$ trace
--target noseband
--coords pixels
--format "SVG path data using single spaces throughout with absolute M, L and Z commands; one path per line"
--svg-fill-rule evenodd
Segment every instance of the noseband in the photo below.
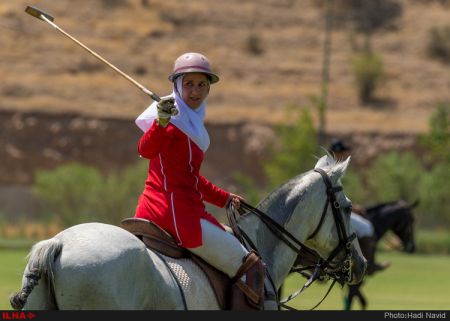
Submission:
M 305 284 L 300 290 L 285 299 L 278 301 L 279 306 L 282 306 L 288 309 L 293 309 L 285 304 L 294 298 L 318 279 L 330 278 L 334 280 L 330 288 L 325 296 L 313 309 L 317 307 L 325 298 L 328 294 L 336 281 L 342 283 L 351 281 L 351 261 L 352 257 L 351 250 L 351 243 L 356 238 L 356 234 L 354 233 L 347 237 L 347 235 L 341 212 L 341 208 L 336 199 L 336 193 L 342 190 L 342 186 L 333 187 L 331 180 L 324 170 L 318 168 L 313 170 L 321 175 L 326 186 L 327 199 L 318 225 L 314 231 L 307 239 L 311 239 L 318 233 L 324 222 L 329 203 L 331 205 L 332 211 L 339 239 L 339 243 L 326 260 L 319 259 L 318 263 L 312 266 L 304 267 L 300 269 L 292 270 L 292 272 L 299 272 L 305 270 L 314 270 Z M 316 253 L 301 242 L 283 227 L 266 214 L 241 200 L 240 215 L 244 209 L 248 213 L 253 213 L 268 227 L 270 231 L 299 255 L 301 249 L 316 257 Z M 244 245 L 247 243 L 251 249 L 257 250 L 257 248 L 248 236 L 240 227 L 237 223 L 236 214 L 237 211 L 231 203 L 227 209 L 227 214 L 230 225 L 235 235 Z M 345 252 L 345 258 L 335 267 L 331 267 L 331 262 L 343 249 Z M 274 282 L 268 273 L 268 277 L 274 287 Z

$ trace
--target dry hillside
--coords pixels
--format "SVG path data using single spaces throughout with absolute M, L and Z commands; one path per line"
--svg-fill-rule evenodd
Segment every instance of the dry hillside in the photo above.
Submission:
M 245 1 L 239 0 L 216 1 L 206 0 L 184 1 L 174 0 L 148 0 L 148 7 L 140 0 L 82 0 L 78 1 L 58 0 L 0 1 L 0 72 L 1 76 L 0 97 L 0 108 L 6 110 L 34 110 L 56 112 L 74 112 L 111 117 L 134 118 L 149 104 L 149 98 L 46 24 L 24 13 L 25 5 L 33 5 L 52 14 L 58 25 L 160 95 L 168 94 L 170 86 L 166 78 L 172 67 L 173 60 L 180 54 L 187 51 L 201 51 L 209 57 L 222 79 L 213 89 L 209 102 L 208 118 L 210 122 L 250 121 L 277 122 L 286 118 L 284 107 L 288 105 L 308 105 L 310 95 L 317 95 L 320 90 L 324 20 L 322 7 L 317 5 L 318 1 L 272 0 Z M 328 131 L 347 133 L 358 131 L 415 133 L 426 131 L 428 118 L 437 102 L 450 100 L 450 66 L 431 59 L 425 54 L 430 27 L 450 24 L 450 7 L 447 1 L 398 0 L 402 14 L 387 28 L 378 30 L 372 38 L 373 50 L 383 57 L 385 74 L 382 85 L 376 93 L 376 102 L 368 106 L 360 106 L 355 92 L 349 61 L 353 52 L 349 28 L 335 28 L 332 40 L 331 74 L 329 98 Z M 261 54 L 254 54 L 248 48 L 250 37 L 260 40 Z

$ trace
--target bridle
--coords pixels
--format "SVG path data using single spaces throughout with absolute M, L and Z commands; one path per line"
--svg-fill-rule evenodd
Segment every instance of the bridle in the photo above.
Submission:
M 313 271 L 306 283 L 301 289 L 282 300 L 276 298 L 279 308 L 282 307 L 292 310 L 296 310 L 285 304 L 293 299 L 316 280 L 329 278 L 333 279 L 331 286 L 323 299 L 315 306 L 312 309 L 316 308 L 326 297 L 330 292 L 336 281 L 342 284 L 350 281 L 352 276 L 351 263 L 352 256 L 351 249 L 351 243 L 356 237 L 355 232 L 348 236 L 347 235 L 344 222 L 342 216 L 340 204 L 337 202 L 336 193 L 342 190 L 342 186 L 333 186 L 331 180 L 325 171 L 319 168 L 313 170 L 320 174 L 326 186 L 327 199 L 318 225 L 308 239 L 312 238 L 318 233 L 322 226 L 328 211 L 328 206 L 331 205 L 333 215 L 339 239 L 339 243 L 326 260 L 319 259 L 318 264 L 297 269 L 292 272 L 298 272 L 312 269 Z M 234 233 L 244 246 L 249 247 L 257 251 L 257 248 L 248 236 L 237 223 L 236 212 L 241 215 L 251 213 L 255 214 L 269 229 L 270 231 L 293 250 L 298 255 L 301 249 L 311 254 L 316 255 L 316 253 L 301 242 L 283 227 L 266 214 L 241 200 L 241 205 L 238 211 L 230 203 L 227 208 L 227 214 L 230 225 Z M 335 268 L 331 266 L 331 262 L 341 251 L 345 252 L 344 260 L 340 261 Z M 271 276 L 267 274 L 269 280 L 275 289 L 273 280 Z
M 337 233 L 339 238 L 339 242 L 335 249 L 332 251 L 327 259 L 319 263 L 320 269 L 322 270 L 333 279 L 343 282 L 347 282 L 351 281 L 351 258 L 352 260 L 351 245 L 352 241 L 356 238 L 356 233 L 352 233 L 349 237 L 347 234 L 341 211 L 341 207 L 336 198 L 336 193 L 343 190 L 342 186 L 333 187 L 330 179 L 323 169 L 318 168 L 313 170 L 318 172 L 322 177 L 327 189 L 327 199 L 318 225 L 312 234 L 307 239 L 313 238 L 319 231 L 323 223 L 329 205 L 331 205 L 332 212 L 336 227 L 337 227 Z M 345 252 L 345 259 L 339 263 L 337 267 L 333 268 L 330 265 L 333 260 L 343 249 Z

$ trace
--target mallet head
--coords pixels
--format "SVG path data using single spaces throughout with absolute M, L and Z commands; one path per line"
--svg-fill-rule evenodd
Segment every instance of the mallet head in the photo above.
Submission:
M 45 18 L 51 21 L 54 21 L 54 18 L 50 15 L 34 7 L 28 6 L 27 6 L 25 10 L 25 12 L 26 12 L 32 16 L 44 21 L 46 20 L 42 19 L 42 16 L 45 16 Z

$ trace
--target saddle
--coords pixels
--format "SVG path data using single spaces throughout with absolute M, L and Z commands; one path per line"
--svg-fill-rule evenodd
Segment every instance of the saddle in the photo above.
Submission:
M 236 285 L 233 280 L 229 278 L 226 274 L 210 265 L 201 258 L 184 248 L 178 246 L 174 238 L 155 223 L 148 220 L 137 218 L 127 218 L 121 221 L 122 228 L 123 228 L 136 236 L 150 249 L 169 257 L 180 259 L 181 258 L 188 258 L 195 262 L 206 275 L 212 287 L 218 302 L 221 309 L 234 310 L 259 310 L 262 306 L 250 301 L 243 295 L 236 295 L 237 291 L 235 289 Z M 255 254 L 255 259 L 250 264 L 255 263 L 257 259 Z M 254 280 L 247 280 L 247 282 L 254 282 Z M 261 300 L 264 298 L 255 298 Z

